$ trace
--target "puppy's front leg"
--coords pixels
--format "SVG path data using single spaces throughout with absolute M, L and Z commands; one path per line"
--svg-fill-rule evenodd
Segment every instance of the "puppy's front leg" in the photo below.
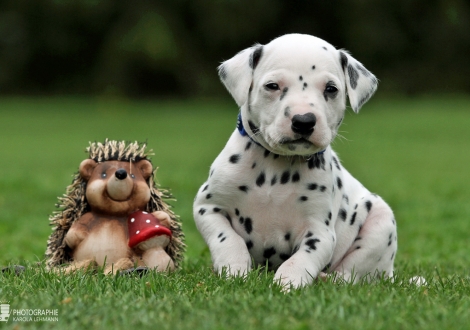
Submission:
M 197 208 L 194 215 L 196 225 L 203 237 L 210 250 L 214 269 L 221 275 L 225 269 L 229 275 L 234 275 L 241 276 L 246 274 L 251 267 L 251 258 L 244 240 L 234 231 L 229 222 L 220 212 L 214 213 L 204 210 L 213 210 L 214 206 L 210 207 L 206 205 L 202 208 Z
M 297 251 L 279 267 L 275 274 L 275 281 L 279 281 L 282 286 L 287 288 L 291 285 L 296 288 L 310 284 L 314 278 L 318 276 L 320 272 L 328 263 L 331 259 L 333 254 L 335 243 L 335 233 L 325 226 L 320 225 L 307 230 L 303 237 L 299 241 Z

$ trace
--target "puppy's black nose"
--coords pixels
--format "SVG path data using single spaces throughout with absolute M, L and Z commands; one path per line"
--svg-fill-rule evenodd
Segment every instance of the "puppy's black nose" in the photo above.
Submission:
M 126 178 L 127 176 L 127 171 L 125 169 L 121 168 L 122 169 L 118 169 L 115 173 L 115 175 L 117 179 L 122 180 Z
M 302 115 L 298 115 L 298 114 L 293 116 L 292 121 L 291 129 L 296 133 L 303 135 L 310 135 L 314 131 L 314 127 L 316 123 L 316 118 L 314 114 L 310 112 Z

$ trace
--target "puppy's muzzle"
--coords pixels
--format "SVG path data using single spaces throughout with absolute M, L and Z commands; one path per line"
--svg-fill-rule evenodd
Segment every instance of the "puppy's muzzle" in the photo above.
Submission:
M 291 128 L 293 132 L 299 134 L 303 136 L 308 136 L 312 134 L 314 130 L 314 127 L 316 123 L 316 118 L 314 114 L 310 112 L 302 115 L 297 114 L 293 116 L 292 121 Z

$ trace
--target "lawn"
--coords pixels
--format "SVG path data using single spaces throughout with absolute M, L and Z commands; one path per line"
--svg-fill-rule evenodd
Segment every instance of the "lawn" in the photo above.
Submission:
M 198 188 L 208 174 L 210 164 L 222 148 L 235 126 L 237 110 L 233 102 L 206 100 L 182 101 L 131 101 L 123 99 L 81 98 L 0 98 L 0 265 L 23 264 L 28 268 L 21 276 L 5 273 L 0 275 L 0 303 L 9 303 L 12 309 L 57 309 L 59 320 L 55 322 L 16 322 L 0 323 L 0 329 L 68 328 L 73 329 L 89 328 L 220 329 L 466 329 L 470 321 L 470 188 L 470 149 L 470 98 L 463 96 L 428 97 L 414 98 L 376 98 L 366 105 L 358 116 L 349 111 L 341 130 L 343 138 L 335 141 L 334 146 L 344 166 L 370 190 L 379 194 L 393 207 L 398 223 L 398 249 L 395 280 L 363 285 L 320 283 L 285 294 L 272 282 L 273 274 L 260 269 L 250 273 L 247 279 L 222 279 L 211 273 L 209 252 L 196 229 L 192 217 L 192 202 Z M 45 272 L 42 264 L 47 238 L 51 231 L 48 221 L 59 195 L 63 194 L 79 164 L 87 156 L 84 151 L 90 141 L 102 141 L 106 139 L 146 141 L 155 154 L 151 159 L 158 168 L 158 181 L 162 187 L 170 188 L 176 200 L 170 202 L 182 219 L 188 247 L 183 268 L 172 274 L 150 274 L 143 277 L 115 277 L 80 273 L 62 277 Z M 425 276 L 429 285 L 419 287 L 407 283 L 413 275 Z

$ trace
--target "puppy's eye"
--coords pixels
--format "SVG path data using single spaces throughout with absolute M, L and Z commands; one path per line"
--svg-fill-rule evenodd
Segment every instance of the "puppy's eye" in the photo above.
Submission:
M 107 174 L 105 172 L 101 174 L 102 179 L 103 178 L 106 178 L 107 176 Z
M 280 90 L 279 85 L 275 83 L 269 83 L 265 85 L 265 87 L 268 91 L 269 90 L 273 91 Z
M 327 87 L 326 85 L 325 92 L 325 93 L 332 94 L 336 93 L 337 91 L 338 93 L 338 89 L 333 85 L 328 85 Z

